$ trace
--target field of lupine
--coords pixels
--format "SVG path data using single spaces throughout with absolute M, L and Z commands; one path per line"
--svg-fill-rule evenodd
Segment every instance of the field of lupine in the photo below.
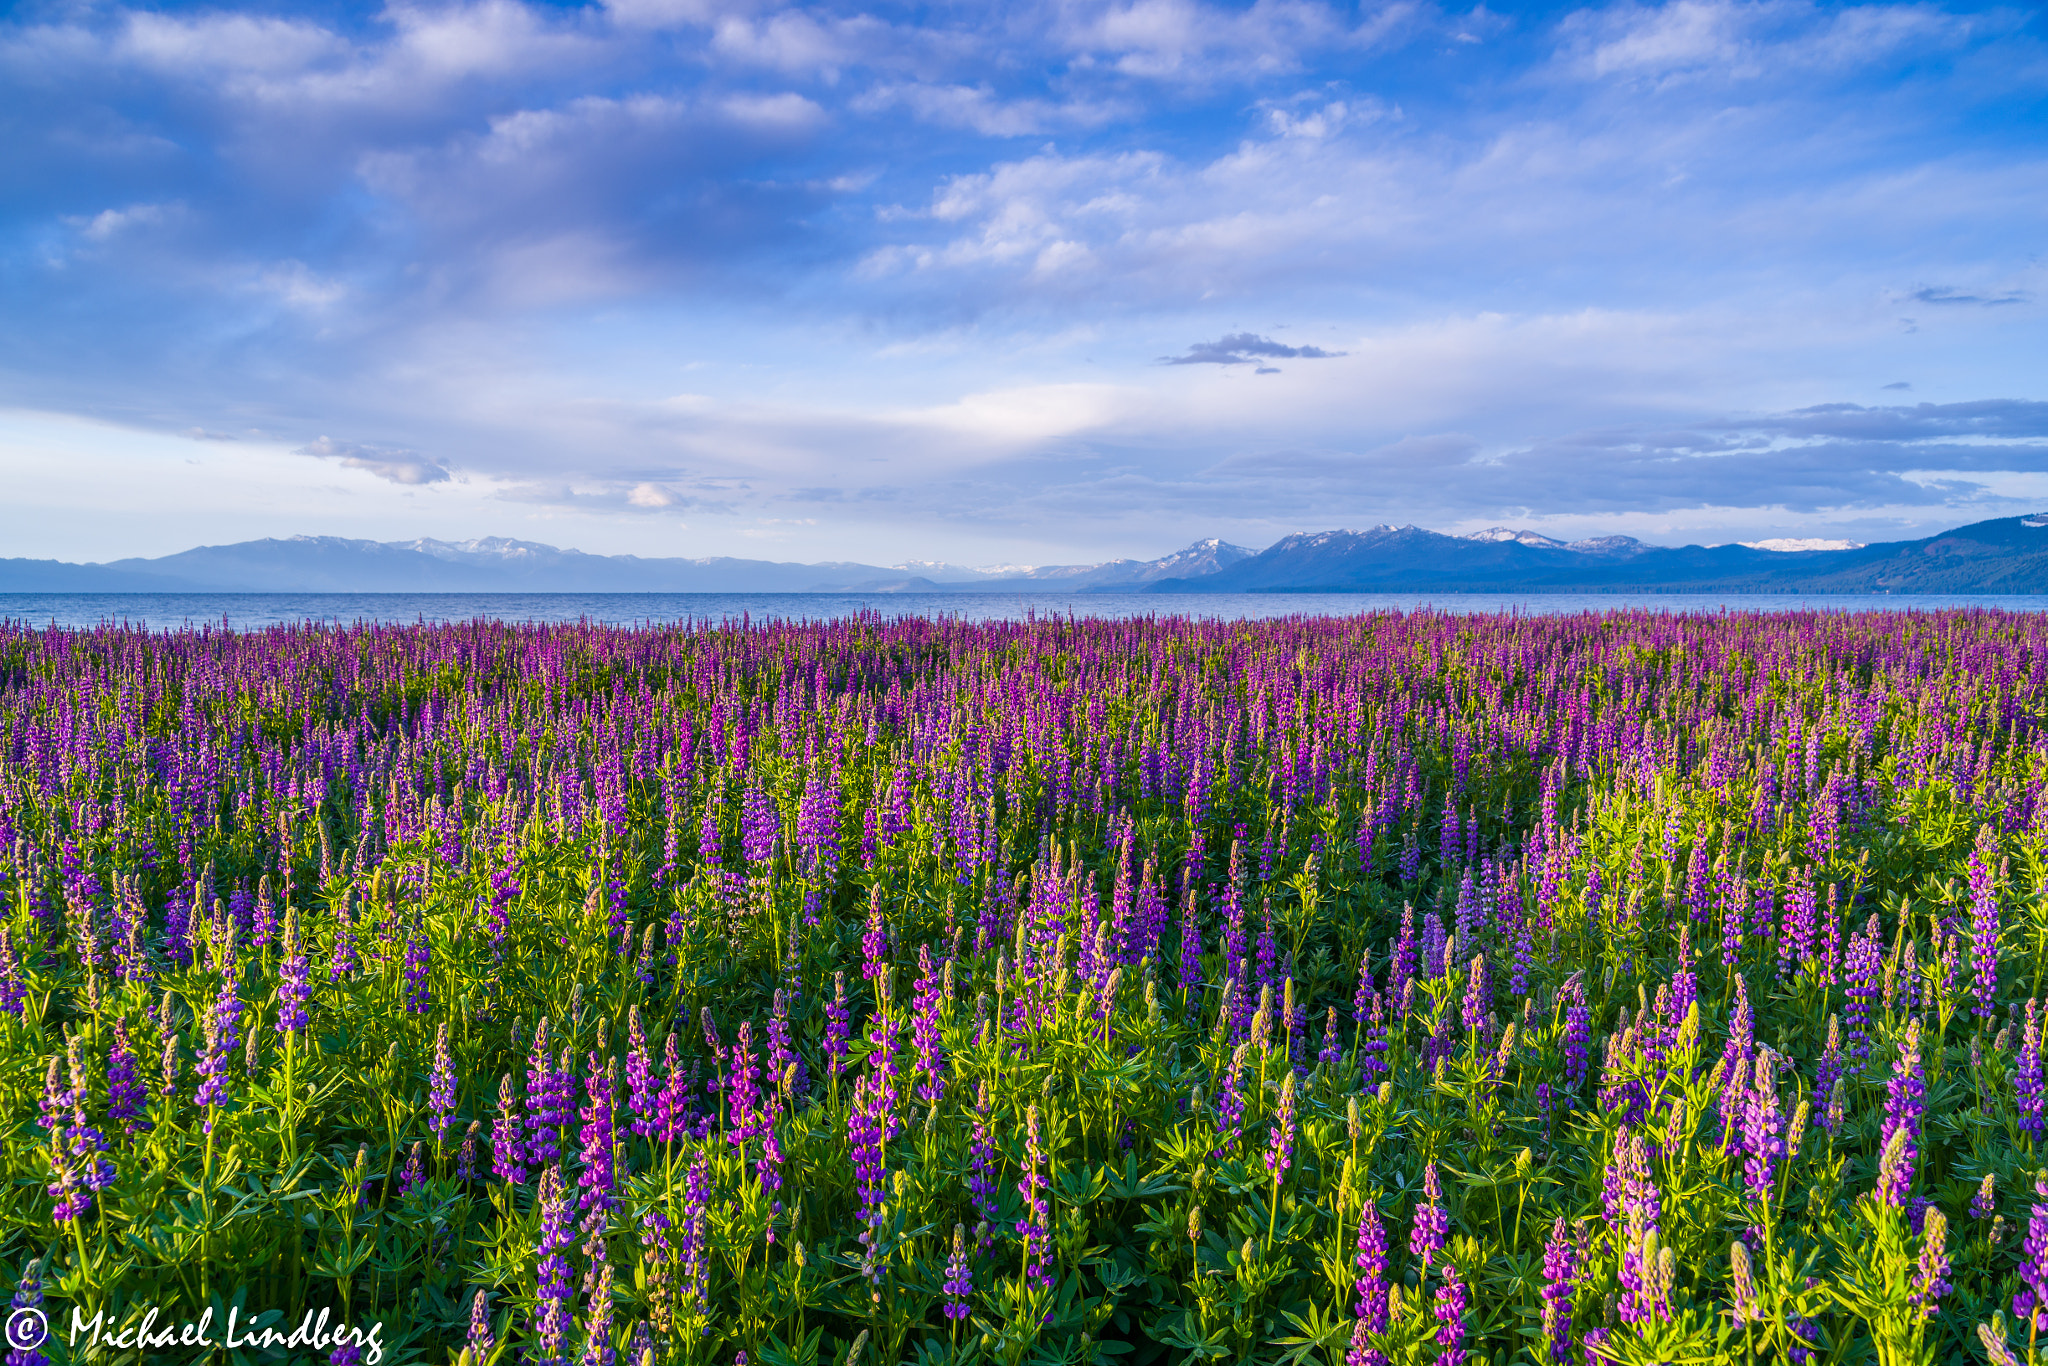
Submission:
M 680 629 L 501 626 L 150 632 L 0 630 L 0 989 L 0 1264 L 56 1332 L 7 1362 L 198 1360 L 164 1325 L 236 1326 L 235 1360 L 593 1363 L 1228 1362 L 2007 1362 L 2048 1357 L 2048 1161 L 2042 1157 L 2048 616 L 1904 612 L 1880 615 L 1369 616 L 1261 621 L 882 621 Z

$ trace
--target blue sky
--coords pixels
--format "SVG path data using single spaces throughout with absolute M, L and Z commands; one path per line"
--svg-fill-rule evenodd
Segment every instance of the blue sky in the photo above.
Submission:
M 1783 3 L 1471 9 L 1286 0 L 788 5 L 738 0 L 207 7 L 30 1 L 0 19 L 0 465 L 11 491 L 0 554 L 102 559 L 268 535 L 515 536 L 603 552 L 1004 563 L 1158 554 L 1210 534 L 1257 547 L 1291 531 L 1403 521 L 1457 531 L 1503 524 L 1676 543 L 1813 535 L 1876 541 L 2048 506 L 2047 32 L 2031 7 Z

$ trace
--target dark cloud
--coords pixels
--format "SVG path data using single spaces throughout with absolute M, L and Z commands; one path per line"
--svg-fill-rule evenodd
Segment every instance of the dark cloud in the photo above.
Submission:
M 424 457 L 412 450 L 334 441 L 324 435 L 313 442 L 296 449 L 296 454 L 337 461 L 342 467 L 364 471 L 394 484 L 418 486 L 448 481 L 452 475 L 444 462 Z
M 1901 381 L 1886 384 L 1880 387 L 1886 390 L 1895 390 L 1904 391 L 1912 389 L 1911 382 Z
M 1313 346 L 1291 347 L 1251 333 L 1228 334 L 1213 342 L 1198 342 L 1191 345 L 1185 354 L 1175 357 L 1161 357 L 1160 363 L 1171 365 L 1210 364 L 1234 365 L 1251 363 L 1259 359 L 1319 359 L 1340 357 L 1347 353 L 1329 351 Z M 1271 367 L 1264 367 L 1259 372 L 1268 372 Z
M 1922 287 L 1906 296 L 1918 302 L 1934 305 L 1971 305 L 1988 307 L 2022 304 L 2030 301 L 2030 296 L 2022 291 L 2007 291 L 1999 294 L 1985 295 L 1964 293 L 1950 286 Z

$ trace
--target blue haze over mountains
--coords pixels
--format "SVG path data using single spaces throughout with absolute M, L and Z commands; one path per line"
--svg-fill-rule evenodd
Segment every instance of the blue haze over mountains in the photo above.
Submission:
M 1093 565 L 969 567 L 916 561 L 887 567 L 851 562 L 798 563 L 718 557 L 696 559 L 598 555 L 512 539 L 388 542 L 305 536 L 202 547 L 158 558 L 83 565 L 53 560 L 0 559 L 0 592 L 50 593 L 489 592 L 718 593 L 1005 591 L 1036 587 L 1072 592 L 1565 592 L 2048 593 L 2048 513 L 1979 522 L 1919 540 L 1831 550 L 1769 550 L 1740 545 L 1654 547 L 1620 535 L 1571 543 L 1508 528 L 1457 537 L 1408 526 L 1293 534 L 1259 552 L 1211 538 L 1154 560 L 1116 559 Z

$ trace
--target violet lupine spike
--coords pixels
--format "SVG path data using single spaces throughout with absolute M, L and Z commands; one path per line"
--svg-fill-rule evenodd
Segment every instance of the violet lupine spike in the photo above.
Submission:
M 1047 1195 L 1048 1182 L 1045 1176 L 1038 1105 L 1032 1104 L 1027 1111 L 1025 1172 L 1017 1190 L 1024 1203 L 1024 1217 L 1017 1222 L 1016 1231 L 1023 1244 L 1023 1273 L 1026 1284 L 1044 1290 L 1051 1290 L 1053 1282 L 1049 1267 L 1050 1213 Z
M 835 971 L 834 976 L 835 996 L 826 1006 L 827 1024 L 823 1047 L 828 1058 L 831 1075 L 835 1079 L 844 1074 L 848 1065 L 851 1032 L 850 1011 L 846 997 L 844 971 Z
M 597 1270 L 584 1329 L 585 1345 L 577 1366 L 614 1366 L 616 1356 L 613 1340 L 613 1270 L 609 1262 L 602 1262 Z
M 615 1128 L 616 1058 L 608 1059 L 601 1065 L 593 1052 L 586 1077 L 586 1103 L 578 1113 L 583 1123 L 579 1133 L 582 1164 L 578 1205 L 585 1213 L 587 1227 L 596 1230 L 590 1236 L 600 1240 L 607 1215 L 616 1206 L 615 1189 L 617 1176 L 614 1159 L 617 1137 Z
M 1979 1019 L 1991 1018 L 1997 993 L 2000 925 L 1996 883 L 1997 879 L 1998 839 L 1994 828 L 1987 824 L 1979 828 L 1969 862 L 1968 875 L 1971 899 L 1971 944 L 1972 992 L 1976 999 L 1975 1012 Z
M 1295 1074 L 1291 1069 L 1284 1074 L 1279 1100 L 1270 1134 L 1270 1142 L 1265 1162 L 1269 1175 L 1276 1184 L 1282 1181 L 1292 1162 L 1295 1137 L 1296 1113 Z
M 956 1323 L 968 1317 L 971 1312 L 969 1298 L 973 1293 L 972 1273 L 965 1245 L 965 1230 L 962 1224 L 956 1223 L 953 1234 L 951 1255 L 946 1265 L 946 1276 L 941 1289 L 945 1295 L 944 1313 L 947 1319 Z
M 41 1341 L 29 1341 L 29 1334 L 23 1333 L 19 1341 L 11 1326 L 18 1321 L 23 1323 L 40 1322 L 44 1297 L 41 1275 L 42 1263 L 40 1259 L 31 1259 L 26 1265 L 11 1300 L 9 1343 L 11 1349 L 5 1359 L 5 1366 L 47 1366 L 48 1358 L 40 1349 Z
M 2042 1023 L 2038 1000 L 2030 998 L 2025 1004 L 2020 1045 L 2014 1060 L 2012 1075 L 2018 1128 L 2039 1138 L 2044 1129 L 2044 1089 L 2042 1047 Z
M 1921 1233 L 1922 1246 L 1912 1275 L 1909 1304 L 1922 1318 L 1931 1321 L 1939 1315 L 1941 1299 L 1953 1288 L 1948 1279 L 1951 1263 L 1945 1244 L 1947 1225 L 1946 1218 L 1938 1207 L 1931 1207 L 1926 1211 Z
M 1441 1205 L 1441 1191 L 1435 1163 L 1433 1159 L 1426 1164 L 1423 1180 L 1424 1199 L 1415 1210 L 1410 1240 L 1410 1253 L 1421 1259 L 1423 1279 L 1427 1278 L 1434 1257 L 1444 1249 L 1449 1226 L 1447 1214 Z
M 1782 1108 L 1776 1078 L 1775 1057 L 1767 1047 L 1760 1050 L 1753 1068 L 1747 1096 L 1742 1097 L 1739 1121 L 1745 1161 L 1745 1181 L 1753 1199 L 1766 1199 L 1771 1194 L 1777 1161 L 1784 1151 Z
M 277 1031 L 289 1035 L 305 1029 L 309 1022 L 307 1005 L 311 997 L 310 970 L 296 907 L 288 905 L 285 910 L 282 943 L 282 959 L 279 970 Z
M 0 925 L 0 1011 L 17 1018 L 22 1015 L 28 986 L 24 980 L 11 929 Z
M 514 1185 L 523 1185 L 527 1179 L 525 1160 L 528 1149 L 524 1137 L 524 1128 L 521 1109 L 510 1073 L 502 1075 L 499 1091 L 498 1113 L 493 1124 L 491 1143 L 494 1174 L 502 1181 Z
M 709 1296 L 710 1255 L 708 1238 L 712 1195 L 708 1154 L 700 1148 L 693 1153 L 685 1181 L 683 1217 L 680 1224 L 676 1260 L 680 1275 L 680 1289 L 702 1313 L 708 1315 L 711 1308 Z
M 452 1058 L 450 1053 L 448 1024 L 444 1022 L 438 1026 L 430 1076 L 428 1100 L 431 1118 L 430 1127 L 437 1141 L 444 1141 L 447 1130 L 453 1122 L 453 1114 L 456 1102 L 456 1086 Z
M 477 1289 L 472 1297 L 466 1346 L 472 1362 L 480 1364 L 489 1361 L 496 1346 L 495 1337 L 488 1307 L 488 1292 L 483 1289 Z
M 628 1052 L 625 1071 L 628 1110 L 633 1117 L 629 1128 L 635 1135 L 645 1138 L 653 1137 L 660 1128 L 659 1111 L 659 1088 L 655 1081 L 653 1064 L 649 1054 L 639 1006 L 635 1004 L 629 1011 L 628 1026 Z
M 941 1040 L 941 1011 L 943 1000 L 939 976 L 927 945 L 919 947 L 920 975 L 916 986 L 912 1009 L 912 1036 L 917 1055 L 916 1074 L 919 1079 L 915 1094 L 929 1106 L 938 1107 L 945 1093 L 945 1058 Z
M 561 1366 L 566 1361 L 565 1348 L 572 1323 L 574 1290 L 566 1252 L 573 1243 L 570 1202 L 558 1166 L 548 1166 L 541 1171 L 537 1203 L 542 1218 L 535 1255 L 537 1287 L 533 1326 L 538 1352 L 533 1361 L 551 1366 Z
M 1354 1261 L 1357 1270 L 1354 1332 L 1346 1366 L 1389 1366 L 1385 1354 L 1371 1345 L 1364 1335 L 1385 1333 L 1389 1326 L 1388 1293 L 1389 1247 L 1385 1227 L 1375 1202 L 1367 1198 L 1361 1209 Z
M 1575 1246 L 1570 1236 L 1564 1216 L 1558 1216 L 1544 1250 L 1541 1327 L 1548 1357 L 1552 1362 L 1566 1362 L 1572 1359 L 1572 1300 L 1579 1273 Z
M 985 1228 L 993 1225 L 999 1217 L 995 1179 L 996 1151 L 992 1135 L 992 1103 L 988 1083 L 983 1079 L 978 1085 L 970 1138 L 969 1169 L 966 1182 L 967 1192 Z
M 657 1098 L 656 1127 L 650 1137 L 671 1144 L 681 1140 L 688 1128 L 691 1106 L 689 1094 L 689 1082 L 679 1055 L 677 1035 L 672 1029 L 664 1042 L 663 1082 Z
M 119 1124 L 131 1135 L 150 1130 L 154 1125 L 146 1118 L 148 1091 L 137 1075 L 137 1061 L 130 1042 L 125 1021 L 115 1020 L 107 1067 L 108 1087 L 108 1120 L 110 1124 Z
M 195 1092 L 194 1103 L 210 1109 L 225 1102 L 228 1097 L 227 1078 L 230 1063 L 240 1046 L 240 1022 L 243 1009 L 234 976 L 230 974 L 224 978 L 205 1022 L 204 1045 L 196 1070 L 203 1080 Z M 213 1120 L 210 1114 L 205 1123 L 205 1130 L 211 1132 Z
M 1883 1203 L 1903 1208 L 1913 1183 L 1924 1102 L 1924 1081 L 1921 1075 L 1920 1039 L 1916 1020 L 1909 1019 L 1899 1041 L 1899 1055 L 1886 1088 L 1886 1109 L 1880 1142 L 1886 1161 L 1881 1168 L 1876 1194 Z
M 1439 1346 L 1438 1366 L 1462 1366 L 1469 1354 L 1465 1346 L 1467 1335 L 1465 1315 L 1468 1306 L 1469 1292 L 1457 1267 L 1447 1261 L 1442 1268 L 1442 1279 L 1435 1296 L 1434 1314 L 1440 1325 L 1434 1339 Z
M 878 1065 L 873 1067 L 857 1081 L 847 1120 L 847 1135 L 861 1209 L 863 1257 L 863 1272 L 873 1284 L 879 1282 L 880 1270 L 875 1242 L 883 1220 L 882 1208 L 891 1194 L 886 1171 L 886 1147 L 890 1097 Z

